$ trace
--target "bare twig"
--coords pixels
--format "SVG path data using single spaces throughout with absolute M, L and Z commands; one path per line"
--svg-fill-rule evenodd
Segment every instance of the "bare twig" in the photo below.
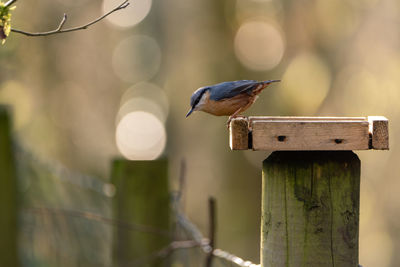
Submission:
M 88 28 L 92 25 L 102 20 L 111 14 L 122 9 L 124 9 L 130 5 L 129 0 L 126 0 L 120 4 L 116 7 L 110 11 L 94 20 L 84 25 L 79 26 L 66 29 L 62 29 L 67 19 L 67 15 L 65 13 L 58 27 L 54 30 L 49 31 L 45 32 L 35 32 L 37 33 L 28 32 L 12 28 L 11 31 L 17 33 L 23 34 L 24 35 L 36 37 L 39 36 L 45 36 L 62 33 L 70 32 L 87 29 Z M 9 2 L 13 1 L 14 2 L 17 0 L 10 0 Z
M 64 13 L 63 17 L 57 29 L 56 30 L 56 31 L 60 31 L 64 25 L 67 19 L 67 15 L 68 14 Z
M 6 2 L 4 6 L 7 7 L 8 7 L 15 3 L 17 0 L 8 0 L 10 1 Z
M 210 240 L 209 244 L 211 248 L 211 250 L 206 259 L 206 267 L 211 267 L 212 265 L 213 256 L 213 252 L 215 245 L 215 240 L 216 220 L 216 202 L 215 198 L 211 197 L 210 196 L 208 201 L 209 207 L 209 240 Z

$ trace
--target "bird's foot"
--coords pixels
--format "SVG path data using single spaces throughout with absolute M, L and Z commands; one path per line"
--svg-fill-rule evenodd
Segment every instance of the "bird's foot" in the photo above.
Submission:
M 227 123 L 227 128 L 229 131 L 230 127 L 230 123 L 232 120 L 233 119 L 237 117 L 235 116 L 230 116 L 228 119 L 226 125 Z
M 233 118 L 239 118 L 246 119 L 247 117 L 243 115 L 238 115 Z
M 247 119 L 247 117 L 243 115 L 232 115 L 228 118 L 227 123 L 227 127 L 229 131 L 230 127 L 230 122 L 234 119 L 240 118 L 245 119 Z

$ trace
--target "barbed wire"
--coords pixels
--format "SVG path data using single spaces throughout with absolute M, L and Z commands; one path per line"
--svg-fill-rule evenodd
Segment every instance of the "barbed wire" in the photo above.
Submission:
M 90 212 L 74 210 L 63 209 L 43 207 L 30 207 L 28 208 L 23 208 L 24 212 L 36 213 L 37 214 L 58 215 L 62 215 L 66 216 L 84 218 L 90 220 L 99 222 L 104 223 L 111 226 L 123 228 L 127 230 L 136 231 L 153 234 L 170 237 L 173 236 L 171 232 L 160 229 L 147 225 L 129 222 L 108 218 L 98 214 Z
M 156 259 L 170 256 L 174 251 L 182 249 L 188 249 L 198 247 L 201 251 L 207 255 L 211 254 L 215 257 L 223 261 L 242 267 L 259 267 L 260 265 L 252 263 L 224 250 L 217 248 L 213 248 L 210 244 L 210 240 L 204 236 L 197 226 L 186 215 L 182 210 L 183 187 L 185 174 L 180 174 L 180 186 L 179 190 L 171 193 L 171 205 L 177 225 L 183 229 L 188 236 L 190 240 L 174 240 L 166 246 L 143 257 L 135 260 L 132 265 L 137 266 Z M 83 174 L 73 171 L 56 161 L 50 160 L 39 156 L 26 146 L 17 140 L 14 140 L 14 146 L 17 157 L 19 157 L 17 161 L 17 171 L 21 171 L 26 166 L 21 166 L 22 162 L 30 161 L 33 164 L 45 169 L 54 179 L 58 179 L 63 182 L 67 182 L 85 189 L 97 192 L 109 198 L 113 196 L 114 185 L 101 181 L 98 177 Z M 167 236 L 172 236 L 171 232 L 161 230 L 150 226 L 137 224 L 108 218 L 98 214 L 84 211 L 73 210 L 44 207 L 30 207 L 22 209 L 22 211 L 38 214 L 63 215 L 73 217 L 78 217 L 107 224 L 116 227 L 124 228 L 128 230 L 145 232 Z M 185 173 L 185 164 L 180 170 Z
M 174 252 L 177 250 L 182 249 L 188 249 L 198 247 L 199 245 L 196 241 L 192 240 L 177 240 L 179 241 L 174 241 L 169 244 L 161 249 L 149 254 L 134 260 L 134 261 L 130 262 L 127 266 L 141 266 L 143 265 L 148 266 L 149 263 L 157 259 L 164 259 L 168 257 Z
M 50 173 L 52 177 L 59 180 L 63 182 L 67 182 L 71 184 L 75 185 L 88 190 L 94 191 L 104 196 L 108 197 L 112 197 L 115 192 L 115 188 L 114 185 L 103 181 L 97 177 L 73 171 L 61 164 L 60 162 L 44 158 L 35 153 L 31 149 L 16 138 L 14 138 L 13 143 L 17 159 L 17 172 L 21 172 L 24 168 L 22 166 L 25 161 L 32 162 L 36 167 L 36 165 L 42 168 Z
M 178 192 L 172 196 L 173 202 L 173 207 L 175 215 L 177 222 L 189 235 L 193 240 L 197 242 L 204 253 L 207 254 L 212 253 L 212 255 L 216 257 L 235 264 L 241 267 L 260 267 L 260 264 L 256 264 L 250 261 L 241 258 L 233 254 L 221 249 L 211 247 L 209 239 L 204 237 L 204 236 L 197 226 L 183 213 L 181 207 L 180 202 L 182 195 L 180 192 Z
M 175 250 L 199 247 L 203 253 L 208 254 L 212 252 L 212 255 L 218 258 L 242 267 L 259 267 L 260 265 L 252 263 L 251 261 L 245 260 L 233 254 L 221 249 L 213 249 L 210 245 L 210 240 L 204 236 L 195 224 L 187 218 L 187 216 L 179 210 L 175 209 L 175 215 L 178 223 L 188 234 L 193 239 L 187 240 L 180 240 L 174 241 L 161 249 L 153 252 L 138 259 L 130 263 L 135 266 L 138 266 L 158 258 L 164 258 L 172 254 Z M 164 231 L 150 226 L 121 221 L 104 217 L 98 214 L 74 210 L 59 209 L 44 207 L 31 207 L 23 209 L 22 211 L 40 214 L 60 215 L 83 218 L 108 224 L 117 227 L 121 227 L 130 230 L 144 232 L 166 236 L 171 236 L 171 232 Z M 175 208 L 180 205 L 178 203 L 172 203 Z
M 194 240 L 200 244 L 200 246 L 204 253 L 208 254 L 212 251 L 213 256 L 217 257 L 242 267 L 258 267 L 261 265 L 252 263 L 251 261 L 245 260 L 233 254 L 221 249 L 213 249 L 209 244 L 209 240 L 203 236 L 203 235 L 196 225 L 189 220 L 186 215 L 182 213 L 178 210 L 176 214 L 177 219 L 179 224 L 189 233 Z

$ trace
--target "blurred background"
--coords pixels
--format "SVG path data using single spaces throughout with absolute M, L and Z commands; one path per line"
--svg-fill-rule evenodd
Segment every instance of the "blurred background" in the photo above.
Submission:
M 244 115 L 349 116 L 383 115 L 390 119 L 390 151 L 357 151 L 362 163 L 360 242 L 360 263 L 364 266 L 400 266 L 400 224 L 400 178 L 400 148 L 397 143 L 400 133 L 400 31 L 400 2 L 395 0 L 325 1 L 232 0 L 170 1 L 134 0 L 128 8 L 113 14 L 103 21 L 86 30 L 46 37 L 27 37 L 12 32 L 0 51 L 0 103 L 13 105 L 15 134 L 32 157 L 39 157 L 43 163 L 56 162 L 69 170 L 98 177 L 103 182 L 109 182 L 111 159 L 121 156 L 130 159 L 154 159 L 168 156 L 172 190 L 177 188 L 180 160 L 186 159 L 185 212 L 203 231 L 207 232 L 207 198 L 214 195 L 218 202 L 217 246 L 254 262 L 259 262 L 259 247 L 261 184 L 261 163 L 269 153 L 249 151 L 233 151 L 229 149 L 225 117 L 214 117 L 204 113 L 195 113 L 186 119 L 191 93 L 199 87 L 229 80 L 252 79 L 259 80 L 282 79 L 281 83 L 269 87 Z M 64 12 L 69 15 L 65 27 L 81 25 L 117 6 L 122 0 L 89 1 L 57 0 L 17 1 L 11 27 L 28 31 L 45 31 L 56 28 Z M 104 203 L 89 195 L 79 200 L 65 192 L 63 185 L 49 192 L 47 182 L 35 191 L 29 178 L 22 188 L 32 196 L 39 195 L 63 206 L 67 203 L 93 203 L 103 210 L 108 210 Z M 38 240 L 37 247 L 25 255 L 26 260 L 36 253 L 52 253 L 42 249 Z M 78 252 L 65 252 L 65 258 L 74 257 Z M 87 253 L 94 253 L 103 246 L 93 241 L 97 247 Z M 110 261 L 106 254 L 101 256 L 99 262 Z M 35 168 L 23 165 L 22 169 Z M 55 174 L 61 170 L 53 167 Z

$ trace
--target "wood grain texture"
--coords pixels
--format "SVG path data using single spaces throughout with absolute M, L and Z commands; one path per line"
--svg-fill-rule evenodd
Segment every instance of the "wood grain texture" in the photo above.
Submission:
M 369 134 L 368 127 L 369 125 L 367 120 L 356 119 L 338 120 L 337 118 L 328 120 L 324 118 L 318 119 L 280 119 L 272 118 L 274 119 L 252 120 L 251 124 L 254 150 L 346 150 L 363 150 L 369 148 Z
M 369 115 L 368 120 L 370 124 L 370 132 L 372 137 L 371 144 L 373 149 L 382 150 L 388 150 L 389 148 L 389 136 L 388 123 L 388 119 L 382 116 L 370 116 Z
M 249 130 L 248 126 L 248 122 L 247 118 L 241 117 L 237 117 L 239 118 L 234 118 L 230 123 L 230 148 L 233 150 L 247 150 L 249 147 L 249 143 L 248 134 Z
M 320 117 L 300 116 L 249 116 L 248 119 L 250 123 L 250 124 L 255 121 L 367 121 L 367 117 Z
M 256 150 L 272 150 L 276 151 L 285 150 L 361 150 L 374 149 L 385 150 L 389 149 L 389 137 L 388 120 L 382 116 L 356 117 L 301 117 L 279 116 L 251 116 L 237 118 L 231 122 L 230 135 L 230 146 L 232 150 L 243 150 L 249 148 Z M 248 128 L 246 133 L 246 122 Z
M 298 266 L 317 267 L 323 266 L 328 267 L 358 267 L 359 202 L 360 194 L 360 161 L 354 153 L 349 151 L 278 151 L 271 154 L 263 163 L 262 194 L 261 247 L 261 267 L 270 267 Z

